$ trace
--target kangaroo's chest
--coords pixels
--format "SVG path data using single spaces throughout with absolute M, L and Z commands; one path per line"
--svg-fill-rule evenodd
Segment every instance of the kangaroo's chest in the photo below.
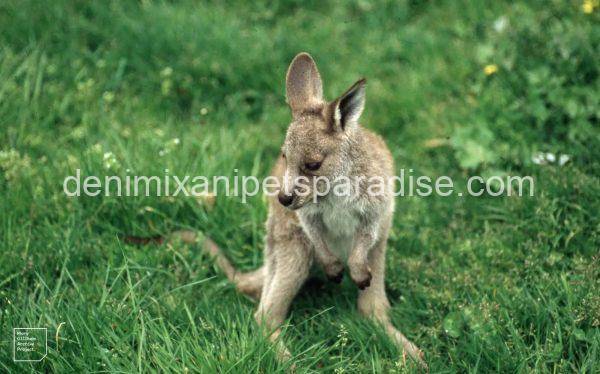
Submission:
M 337 204 L 328 204 L 323 207 L 321 211 L 322 229 L 324 239 L 328 246 L 329 250 L 342 259 L 347 259 L 350 252 L 353 246 L 355 234 L 360 224 L 360 213 L 355 207 L 350 204 L 344 204 L 340 202 Z

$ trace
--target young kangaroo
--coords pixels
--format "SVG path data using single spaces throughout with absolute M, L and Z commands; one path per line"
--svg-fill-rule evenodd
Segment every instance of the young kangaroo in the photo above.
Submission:
M 381 138 L 358 124 L 365 102 L 365 80 L 361 79 L 335 101 L 328 102 L 323 98 L 322 83 L 316 64 L 308 53 L 300 53 L 293 60 L 287 72 L 286 83 L 287 101 L 291 109 L 292 117 L 281 153 L 271 174 L 281 181 L 279 195 L 269 197 L 269 212 L 266 226 L 265 257 L 263 267 L 248 273 L 238 273 L 211 240 L 207 239 L 206 247 L 240 291 L 260 300 L 255 316 L 258 323 L 263 324 L 274 341 L 280 333 L 279 327 L 286 318 L 291 302 L 306 280 L 315 261 L 322 267 L 329 279 L 340 283 L 346 261 L 351 279 L 358 287 L 358 308 L 361 314 L 378 322 L 401 349 L 423 366 L 422 352 L 393 326 L 388 315 L 389 304 L 384 287 L 385 259 L 386 244 L 394 210 L 394 200 L 388 183 L 394 171 L 392 156 Z M 353 194 L 335 194 L 336 181 L 345 178 L 358 181 L 354 186 Z M 386 188 L 372 193 L 370 180 L 386 181 Z M 326 177 L 334 188 L 324 195 L 318 192 Z M 301 179 L 312 182 L 318 179 L 319 183 L 298 183 Z M 279 352 L 285 356 L 290 354 L 282 347 Z

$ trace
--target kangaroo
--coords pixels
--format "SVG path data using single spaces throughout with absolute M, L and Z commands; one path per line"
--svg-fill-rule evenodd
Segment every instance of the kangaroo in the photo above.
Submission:
M 339 283 L 342 279 L 345 261 L 349 270 L 349 276 L 358 288 L 358 309 L 363 316 L 373 319 L 382 326 L 399 348 L 424 367 L 423 354 L 418 348 L 393 326 L 388 315 L 389 304 L 384 287 L 386 242 L 392 221 L 394 202 L 389 183 L 394 171 L 393 159 L 382 138 L 361 126 L 358 122 L 365 104 L 365 79 L 359 80 L 338 98 L 330 102 L 324 99 L 320 74 L 312 57 L 306 53 L 300 53 L 291 62 L 286 75 L 286 96 L 292 117 L 280 154 L 271 174 L 280 181 L 280 192 L 270 195 L 266 232 L 263 266 L 252 272 L 238 273 L 211 239 L 205 240 L 205 247 L 239 291 L 257 300 L 256 320 L 269 332 L 271 340 L 278 343 L 281 357 L 290 357 L 289 353 L 277 338 L 292 301 L 309 275 L 311 268 L 315 263 L 321 266 L 329 279 Z M 344 178 L 357 180 L 352 193 L 337 197 L 335 189 L 326 194 L 319 194 L 319 188 L 324 180 L 335 181 Z M 371 193 L 373 179 L 386 181 L 387 185 L 377 193 Z M 179 233 L 185 241 L 194 241 L 196 237 L 189 233 Z M 318 183 L 299 183 L 300 178 L 305 181 Z

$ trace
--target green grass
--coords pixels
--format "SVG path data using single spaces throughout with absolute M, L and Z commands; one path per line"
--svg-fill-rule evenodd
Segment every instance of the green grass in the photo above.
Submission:
M 52 2 L 6 1 L 0 7 L 0 372 L 148 372 L 270 372 L 284 369 L 252 320 L 254 305 L 235 290 L 197 248 L 178 244 L 132 247 L 119 240 L 121 234 L 150 236 L 185 227 L 202 230 L 215 239 L 241 269 L 259 267 L 267 208 L 259 196 L 242 205 L 239 199 L 218 196 L 213 210 L 191 198 L 65 197 L 62 180 L 79 168 L 83 175 L 143 174 L 202 175 L 267 174 L 283 139 L 290 114 L 284 102 L 284 76 L 288 63 L 298 51 L 310 51 L 320 66 L 327 96 L 332 99 L 362 75 L 369 79 L 363 124 L 384 136 L 396 159 L 397 168 L 413 168 L 416 175 L 451 175 L 463 190 L 466 175 L 532 175 L 535 179 L 535 197 L 399 197 L 388 253 L 387 283 L 394 323 L 424 350 L 432 372 L 598 372 L 600 368 L 600 153 L 598 60 L 600 56 L 599 8 L 587 15 L 578 1 L 487 2 L 353 1 L 342 7 L 333 2 L 291 1 L 274 4 L 166 2 L 139 1 L 86 2 L 57 0 Z M 355 309 L 356 287 L 346 279 L 342 285 L 312 284 L 294 302 L 285 336 L 298 371 L 368 372 L 411 371 L 381 331 L 359 317 Z M 48 327 L 49 355 L 40 363 L 12 363 L 12 327 Z M 565 166 L 532 164 L 531 157 L 538 151 L 567 154 L 572 158 Z M 117 162 L 106 170 L 102 156 L 110 151 Z M 485 65 L 497 65 L 496 74 L 484 75 Z

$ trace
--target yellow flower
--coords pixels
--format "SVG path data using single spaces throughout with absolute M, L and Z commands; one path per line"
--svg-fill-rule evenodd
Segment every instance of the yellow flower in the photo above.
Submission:
M 488 76 L 496 73 L 498 70 L 499 69 L 497 65 L 495 64 L 488 64 L 490 65 L 486 65 L 483 70 L 485 74 L 486 75 Z
M 599 5 L 593 0 L 584 0 L 582 7 L 583 12 L 587 14 L 591 14 L 596 6 Z

